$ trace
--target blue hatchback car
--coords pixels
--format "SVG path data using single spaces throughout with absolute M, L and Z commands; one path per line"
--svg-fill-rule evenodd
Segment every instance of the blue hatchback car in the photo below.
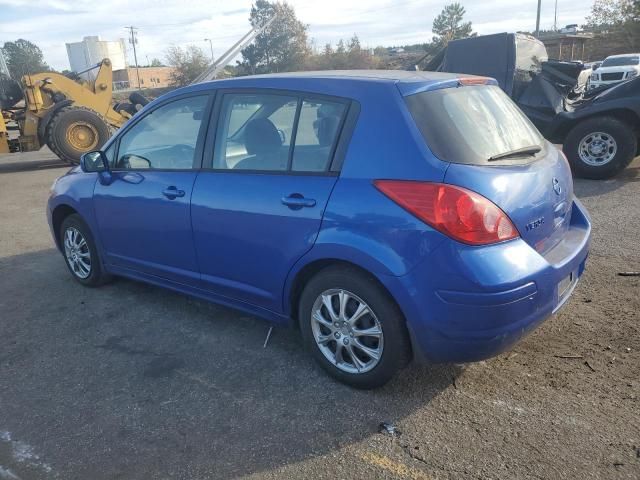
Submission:
M 492 79 L 423 72 L 381 71 L 344 71 L 256 76 L 204 83 L 176 90 L 147 105 L 98 151 L 85 154 L 80 164 L 55 182 L 47 206 L 52 235 L 76 281 L 93 287 L 116 275 L 147 282 L 246 311 L 278 324 L 299 325 L 305 344 L 322 367 L 339 380 L 361 389 L 381 386 L 413 357 L 439 362 L 478 361 L 503 352 L 566 303 L 585 267 L 591 230 L 588 214 L 573 194 L 571 171 L 561 152 L 546 141 Z

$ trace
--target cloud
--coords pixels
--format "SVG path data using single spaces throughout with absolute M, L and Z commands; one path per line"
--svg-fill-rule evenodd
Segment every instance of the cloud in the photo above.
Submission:
M 39 0 L 35 9 L 32 0 L 0 0 L 0 43 L 26 37 L 40 46 L 48 63 L 58 69 L 68 68 L 65 43 L 80 41 L 84 36 L 95 35 L 111 40 L 127 37 L 126 25 L 138 26 L 138 58 L 142 62 L 155 57 L 162 59 L 167 48 L 171 45 L 183 46 L 192 44 L 207 48 L 204 38 L 213 39 L 214 55 L 219 56 L 250 29 L 248 18 L 252 0 L 234 0 L 232 7 L 228 3 L 198 0 L 189 2 L 173 0 L 110 0 L 106 2 L 95 2 L 91 0 Z M 299 19 L 309 25 L 309 33 L 317 47 L 357 34 L 364 46 L 391 45 L 428 42 L 431 38 L 431 28 L 434 18 L 450 0 L 355 0 L 348 2 L 341 0 L 290 0 Z M 467 12 L 466 19 L 473 22 L 474 30 L 482 34 L 534 29 L 537 0 L 462 0 Z M 590 9 L 589 1 L 561 1 L 558 13 L 558 25 L 583 22 Z M 542 27 L 549 28 L 553 25 L 553 2 L 545 2 L 541 22 Z

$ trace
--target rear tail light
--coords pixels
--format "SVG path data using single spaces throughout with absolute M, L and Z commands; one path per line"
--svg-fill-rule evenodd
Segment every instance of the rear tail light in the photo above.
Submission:
M 472 245 L 484 245 L 513 239 L 519 236 L 518 231 L 506 214 L 488 199 L 474 192 L 452 185 L 413 181 L 377 180 L 373 182 L 377 188 L 389 198 L 432 227 L 458 241 Z

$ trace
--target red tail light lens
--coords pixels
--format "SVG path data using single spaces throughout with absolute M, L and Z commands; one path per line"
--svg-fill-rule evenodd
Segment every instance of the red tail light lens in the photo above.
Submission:
M 474 192 L 452 185 L 412 181 L 377 180 L 373 183 L 380 191 L 421 220 L 454 239 L 467 244 L 476 245 L 483 245 L 505 241 L 518 237 L 519 233 L 507 215 L 498 207 L 488 199 Z

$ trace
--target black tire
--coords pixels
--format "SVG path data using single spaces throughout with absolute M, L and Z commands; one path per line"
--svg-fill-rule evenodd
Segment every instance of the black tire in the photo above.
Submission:
M 411 346 L 404 318 L 398 307 L 386 291 L 371 277 L 352 267 L 335 266 L 324 269 L 316 274 L 305 286 L 299 301 L 298 316 L 300 327 L 305 345 L 319 365 L 334 378 L 350 386 L 361 389 L 371 389 L 383 386 L 402 368 L 411 360 Z M 365 302 L 375 314 L 382 328 L 384 342 L 380 359 L 371 370 L 361 373 L 351 373 L 343 371 L 327 359 L 320 349 L 314 337 L 311 318 L 315 301 L 322 293 L 333 289 L 343 289 L 354 294 Z
M 88 108 L 75 106 L 68 106 L 62 108 L 54 114 L 47 126 L 45 140 L 50 149 L 61 159 L 66 162 L 74 165 L 79 163 L 81 155 L 87 152 L 100 149 L 108 139 L 111 133 L 109 126 L 101 116 Z M 92 140 L 88 142 L 86 147 L 75 146 L 67 140 L 67 131 L 77 122 L 90 125 L 91 129 Z
M 83 220 L 78 214 L 73 214 L 66 217 L 62 222 L 59 233 L 59 238 L 64 260 L 74 279 L 81 284 L 88 287 L 96 287 L 104 284 L 111 280 L 112 276 L 104 272 L 101 261 L 95 242 L 94 238 L 89 228 Z M 85 279 L 75 271 L 70 261 L 67 257 L 65 249 L 65 235 L 68 229 L 75 229 L 80 233 L 86 242 L 90 256 L 90 270 L 88 275 Z
M 149 101 L 145 96 L 140 93 L 136 92 L 132 92 L 129 97 L 129 100 L 136 108 L 139 104 L 141 108 L 142 107 L 146 106 L 149 102 Z
M 577 176 L 590 179 L 603 179 L 610 178 L 626 168 L 636 155 L 638 143 L 637 137 L 632 127 L 623 121 L 613 117 L 594 117 L 578 123 L 568 134 L 563 145 L 563 150 L 571 165 L 573 173 Z M 590 165 L 581 158 L 579 151 L 581 141 L 588 136 L 599 132 L 610 136 L 616 143 L 616 152 L 612 159 L 603 165 Z

